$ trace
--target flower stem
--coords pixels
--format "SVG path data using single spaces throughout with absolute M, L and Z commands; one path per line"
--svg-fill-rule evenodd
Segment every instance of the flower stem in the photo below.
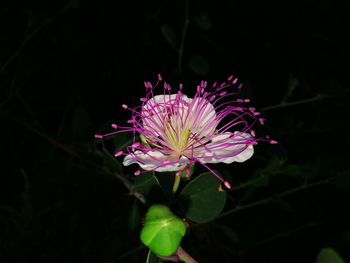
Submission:
M 269 106 L 261 108 L 260 111 L 263 112 L 272 110 L 281 108 L 293 106 L 303 104 L 309 103 L 313 102 L 318 101 L 325 98 L 326 97 L 325 95 L 317 94 L 316 96 L 306 99 L 297 101 L 287 102 L 281 102 L 280 104 L 274 105 Z
M 177 255 L 181 261 L 185 262 L 186 263 L 199 263 L 194 259 L 180 246 L 177 251 Z
M 173 186 L 172 190 L 173 194 L 175 194 L 178 188 L 180 183 L 181 177 L 180 175 L 176 174 L 175 177 Z

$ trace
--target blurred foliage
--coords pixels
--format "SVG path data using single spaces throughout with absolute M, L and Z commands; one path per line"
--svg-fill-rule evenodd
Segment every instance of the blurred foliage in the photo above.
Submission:
M 343 263 L 345 262 L 335 250 L 331 248 L 325 248 L 321 250 L 316 260 L 316 263 Z
M 349 43 L 347 33 L 349 3 L 343 0 L 266 2 L 256 1 L 148 1 L 119 3 L 107 1 L 91 2 L 81 0 L 53 1 L 15 1 L 0 2 L 0 137 L 1 164 L 0 169 L 0 262 L 145 262 L 148 250 L 140 244 L 137 233 L 140 229 L 145 209 L 121 182 L 116 173 L 135 183 L 139 190 L 150 183 L 132 175 L 136 168 L 117 165 L 112 154 L 131 137 L 116 137 L 102 144 L 94 142 L 94 132 L 115 122 L 122 123 L 129 117 L 120 104 L 137 105 L 144 94 L 143 80 L 156 80 L 156 74 L 160 72 L 168 83 L 184 82 L 184 92 L 192 95 L 199 80 L 218 81 L 233 73 L 245 84 L 241 97 L 249 97 L 267 120 L 265 127 L 256 131 L 258 135 L 268 133 L 279 145 L 257 145 L 254 157 L 245 163 L 230 165 L 212 165 L 234 186 L 227 194 L 225 209 L 217 219 L 203 224 L 191 224 L 182 246 L 199 262 L 326 262 L 337 253 L 349 263 L 349 217 L 347 210 L 349 195 L 350 136 L 348 71 Z M 155 175 L 150 184 L 154 187 L 163 186 L 165 179 Z M 197 166 L 194 175 L 207 171 Z M 176 210 L 177 204 L 170 200 L 169 204 Z M 324 252 L 323 248 L 332 248 L 332 253 Z M 154 196 L 155 200 L 168 197 L 164 196 Z

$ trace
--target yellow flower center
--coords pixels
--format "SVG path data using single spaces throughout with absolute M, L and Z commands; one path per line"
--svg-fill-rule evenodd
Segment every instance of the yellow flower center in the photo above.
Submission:
M 175 126 L 168 123 L 167 122 L 166 127 L 165 134 L 166 138 L 164 138 L 167 142 L 169 144 L 169 148 L 174 152 L 173 156 L 179 157 L 183 154 L 189 143 L 188 144 L 188 139 L 191 133 L 192 132 L 188 129 L 182 129 L 177 125 Z

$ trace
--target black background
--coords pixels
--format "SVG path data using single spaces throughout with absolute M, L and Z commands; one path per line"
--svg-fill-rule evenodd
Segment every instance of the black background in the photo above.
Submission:
M 349 2 L 344 0 L 294 1 L 169 1 L 37 1 L 6 1 L 1 3 L 0 16 L 0 134 L 1 138 L 0 195 L 0 262 L 145 262 L 147 252 L 138 241 L 139 227 L 133 230 L 128 227 L 128 216 L 133 199 L 119 181 L 103 173 L 101 160 L 94 155 L 95 145 L 93 135 L 108 123 L 121 121 L 129 117 L 120 104 L 137 105 L 144 94 L 143 80 L 155 81 L 159 72 L 164 79 L 175 87 L 181 82 L 185 84 L 185 90 L 192 95 L 200 80 L 221 81 L 233 73 L 244 85 L 243 96 L 252 98 L 252 104 L 262 111 L 268 123 L 262 132 L 279 141 L 278 145 L 259 145 L 255 156 L 246 163 L 225 168 L 235 183 L 245 182 L 261 171 L 275 175 L 267 184 L 230 193 L 232 207 L 238 199 L 248 203 L 270 198 L 266 204 L 261 204 L 200 227 L 194 227 L 184 241 L 184 247 L 201 262 L 314 262 L 321 248 L 333 245 L 345 258 L 349 256 L 349 218 L 346 214 L 349 204 L 349 107 L 348 66 L 349 56 L 348 25 Z M 268 167 L 269 163 L 275 164 L 284 159 L 281 170 Z M 279 194 L 299 187 L 300 189 L 283 196 Z M 186 17 L 189 23 L 182 43 Z M 183 59 L 179 66 L 179 53 Z M 279 202 L 269 202 L 276 197 Z

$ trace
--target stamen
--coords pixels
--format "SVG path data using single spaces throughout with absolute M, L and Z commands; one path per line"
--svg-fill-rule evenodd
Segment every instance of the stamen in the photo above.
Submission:
M 119 151 L 115 153 L 114 156 L 117 157 L 122 155 L 123 153 L 123 151 Z
M 189 178 L 190 176 L 190 169 L 188 168 L 186 168 L 185 173 L 186 177 Z
M 248 110 L 252 112 L 255 112 L 256 110 L 256 108 L 254 107 L 249 107 Z
M 127 123 L 132 124 L 138 123 L 137 122 L 137 121 L 133 119 L 129 120 L 128 119 Z
M 135 142 L 135 143 L 131 145 L 131 148 L 135 149 L 136 148 L 140 146 L 140 142 Z
M 228 181 L 224 181 L 224 184 L 227 189 L 231 189 L 231 186 Z

